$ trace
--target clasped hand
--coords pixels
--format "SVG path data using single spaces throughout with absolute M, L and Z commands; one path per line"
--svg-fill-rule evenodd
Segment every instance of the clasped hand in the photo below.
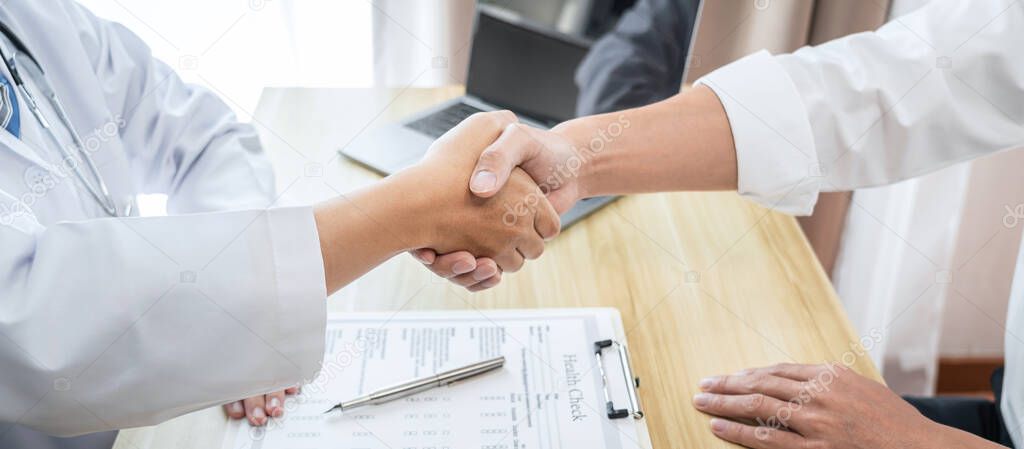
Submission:
M 540 208 L 542 214 L 537 216 L 538 223 L 550 224 L 554 221 L 547 215 L 554 214 L 554 219 L 571 208 L 578 200 L 587 196 L 578 172 L 578 152 L 560 129 L 572 127 L 569 122 L 549 131 L 537 129 L 518 122 L 511 112 L 503 111 L 476 115 L 462 123 L 468 128 L 485 127 L 478 130 L 492 139 L 483 139 L 487 144 L 467 153 L 473 155 L 472 169 L 460 174 L 473 197 L 481 201 L 502 201 L 511 197 L 512 203 L 504 202 L 503 220 Z M 508 263 L 465 248 L 452 252 L 440 247 L 430 247 L 413 251 L 413 255 L 436 274 L 472 291 L 478 291 L 493 287 L 499 283 L 503 272 L 519 270 L 523 258 L 532 260 L 540 252 L 522 253 L 523 257 Z M 473 133 L 455 128 L 434 145 L 443 149 Z M 559 231 L 545 226 L 536 229 L 546 241 L 556 235 Z M 532 190 L 526 197 L 517 192 L 524 189 Z M 494 124 L 500 125 L 501 129 L 492 136 Z
M 443 263 L 431 267 L 434 271 L 471 290 L 478 290 L 494 286 L 500 281 L 502 272 L 517 272 L 525 261 L 538 258 L 544 252 L 544 242 L 556 236 L 560 230 L 559 215 L 544 193 L 527 173 L 518 168 L 509 168 L 500 191 L 485 197 L 473 194 L 468 187 L 481 155 L 494 146 L 507 129 L 517 123 L 516 117 L 508 111 L 475 114 L 437 140 L 420 163 L 408 170 L 410 176 L 422 179 L 423 189 L 432 197 L 436 214 L 432 220 L 434 233 L 427 238 L 429 251 L 414 251 L 426 263 L 438 261 L 432 254 L 452 254 L 456 256 L 443 259 Z

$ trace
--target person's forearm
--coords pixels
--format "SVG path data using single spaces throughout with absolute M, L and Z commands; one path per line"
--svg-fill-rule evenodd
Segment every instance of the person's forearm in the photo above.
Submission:
M 367 187 L 320 204 L 313 209 L 321 246 L 328 294 L 333 293 L 380 264 L 401 252 L 424 246 L 427 242 L 422 241 L 423 228 L 416 218 L 422 216 L 425 200 L 419 196 L 407 177 L 399 174 Z
M 585 196 L 683 190 L 731 190 L 737 187 L 736 155 L 728 119 L 718 98 L 708 87 L 697 87 L 655 104 L 625 111 L 581 118 L 563 123 L 552 131 L 568 136 L 581 156 L 580 185 Z

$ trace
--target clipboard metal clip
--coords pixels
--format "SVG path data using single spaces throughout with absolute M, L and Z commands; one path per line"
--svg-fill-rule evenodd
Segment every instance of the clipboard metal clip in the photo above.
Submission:
M 644 413 L 640 408 L 637 390 L 639 386 L 639 378 L 634 376 L 630 361 L 628 350 L 626 346 L 617 341 L 611 339 L 598 341 L 594 343 L 596 361 L 603 384 L 603 390 L 606 401 L 607 415 L 609 419 L 620 419 L 632 416 L 635 420 L 644 418 Z M 628 384 L 627 392 L 629 404 L 629 409 L 616 409 L 610 393 L 608 380 L 603 363 L 603 350 L 614 345 L 617 350 L 624 381 Z

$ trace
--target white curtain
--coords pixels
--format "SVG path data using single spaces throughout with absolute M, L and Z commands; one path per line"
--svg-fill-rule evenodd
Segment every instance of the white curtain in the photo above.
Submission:
M 933 389 L 939 332 L 950 279 L 956 235 L 960 230 L 960 219 L 969 170 L 965 164 L 917 179 L 886 187 L 860 190 L 854 193 L 843 239 L 832 278 L 851 318 L 861 335 L 883 335 L 883 340 L 873 348 L 873 357 L 891 387 L 903 394 L 927 394 Z
M 373 0 L 372 5 L 373 65 L 374 81 L 376 85 L 400 88 L 415 87 L 430 87 L 464 83 L 469 54 L 475 0 Z

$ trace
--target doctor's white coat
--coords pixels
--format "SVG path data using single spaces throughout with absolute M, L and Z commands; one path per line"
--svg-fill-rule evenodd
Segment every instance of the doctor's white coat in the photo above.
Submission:
M 267 208 L 274 200 L 272 174 L 253 127 L 238 123 L 229 108 L 208 91 L 184 84 L 168 67 L 154 60 L 146 46 L 122 26 L 97 19 L 77 4 L 63 0 L 14 0 L 0 4 L 0 20 L 12 28 L 40 62 L 115 197 L 122 201 L 139 193 L 167 193 L 170 217 L 108 219 L 57 156 L 0 131 L 0 434 L 18 424 L 60 436 L 153 424 L 193 410 L 291 386 L 316 375 L 323 352 L 326 291 L 318 239 L 311 208 Z M 22 103 L 22 123 L 35 120 Z

